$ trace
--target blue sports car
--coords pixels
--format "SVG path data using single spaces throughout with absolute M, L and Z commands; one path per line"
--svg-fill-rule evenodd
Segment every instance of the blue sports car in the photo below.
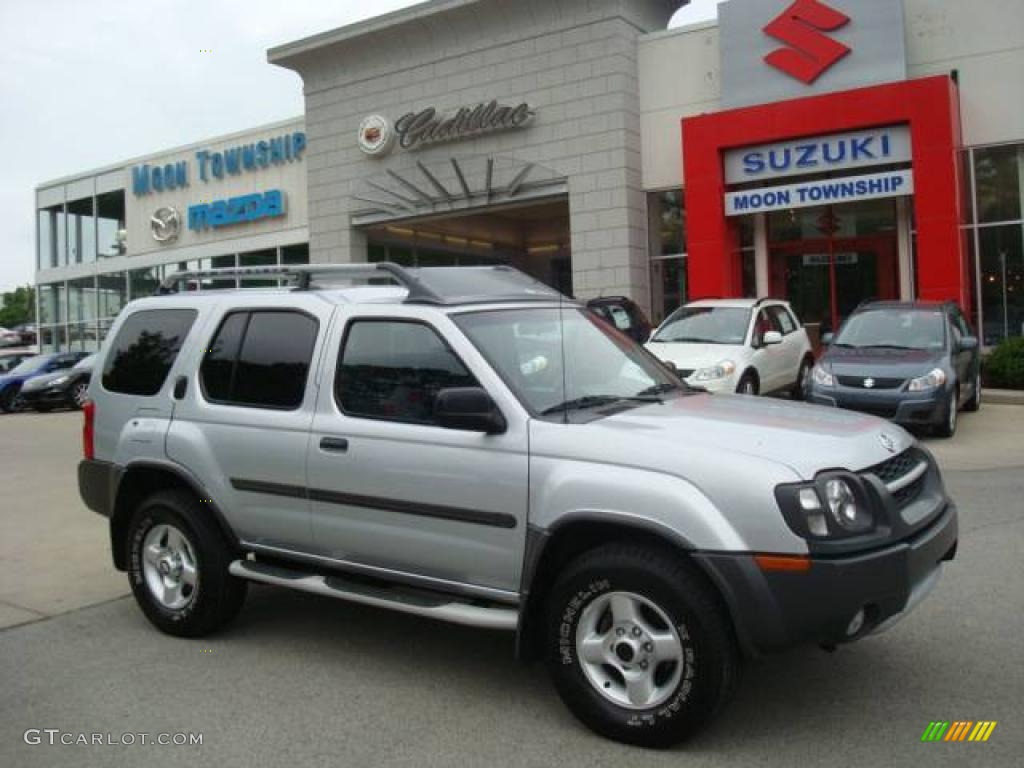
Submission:
M 0 412 L 10 412 L 16 410 L 18 406 L 18 398 L 22 386 L 26 381 L 35 377 L 70 368 L 88 354 L 84 352 L 70 352 L 66 353 L 38 355 L 25 360 L 9 372 L 0 375 Z

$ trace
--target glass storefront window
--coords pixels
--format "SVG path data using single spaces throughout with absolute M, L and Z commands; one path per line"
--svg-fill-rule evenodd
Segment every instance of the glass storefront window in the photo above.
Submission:
M 40 324 L 54 324 L 64 322 L 64 287 L 63 282 L 38 286 L 40 315 L 39 320 Z
M 67 203 L 68 249 L 68 263 L 87 263 L 96 260 L 96 222 L 94 216 L 93 198 L 86 198 Z
M 309 263 L 309 249 L 307 243 L 285 246 L 281 247 L 281 263 L 285 265 L 293 264 L 298 265 Z
M 679 255 L 686 253 L 686 235 L 684 197 L 682 189 L 648 193 L 649 228 L 651 243 L 651 257 Z
M 37 261 L 39 270 L 56 267 L 56 208 L 38 210 L 38 257 Z
M 687 297 L 686 270 L 686 261 L 685 257 L 664 259 L 656 259 L 651 262 L 652 308 L 652 320 L 655 324 L 659 324 L 670 314 L 685 302 Z
M 986 227 L 979 229 L 982 313 L 983 318 L 982 338 L 985 345 L 994 345 L 1007 336 L 1024 335 L 1024 229 L 1019 223 L 1005 226 Z
M 97 288 L 98 340 L 102 341 L 119 313 L 125 304 L 127 286 L 125 272 L 102 274 L 97 279 Z
M 56 242 L 56 250 L 54 266 L 63 266 L 68 263 L 67 236 L 67 217 L 63 209 L 63 205 L 55 210 Z
M 159 266 L 148 268 L 129 271 L 129 282 L 131 299 L 136 299 L 152 295 L 155 293 L 159 286 L 163 276 L 163 268 Z
M 125 247 L 118 239 L 118 231 L 125 228 L 125 200 L 123 189 L 96 196 L 96 224 L 98 244 L 98 257 L 103 258 L 121 255 L 126 251 Z
M 239 255 L 239 267 L 273 266 L 277 265 L 277 249 L 265 249 L 265 250 L 243 253 Z M 242 287 L 277 287 L 280 283 L 276 278 L 272 279 L 264 279 L 250 278 L 242 281 Z
M 980 223 L 1008 221 L 1017 221 L 1022 218 L 1021 201 L 1022 165 L 1024 165 L 1024 145 L 1014 145 L 982 148 L 974 150 L 975 191 L 977 200 L 978 218 Z

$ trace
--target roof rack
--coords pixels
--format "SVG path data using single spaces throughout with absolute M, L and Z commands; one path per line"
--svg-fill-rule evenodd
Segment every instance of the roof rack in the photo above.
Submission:
M 188 280 L 198 280 L 232 278 L 254 278 L 276 277 L 295 280 L 295 290 L 306 291 L 313 288 L 313 277 L 332 277 L 344 280 L 368 280 L 389 278 L 409 291 L 406 301 L 425 303 L 444 303 L 442 298 L 425 286 L 405 268 L 390 262 L 368 264 L 292 265 L 209 269 L 180 271 L 165 277 L 156 291 L 157 296 L 170 294 L 178 283 Z
M 277 266 L 228 268 L 178 272 L 167 276 L 156 291 L 157 295 L 171 294 L 178 283 L 191 280 L 256 277 L 261 278 L 273 277 L 294 280 L 296 292 L 320 288 L 313 279 L 328 278 L 343 281 L 391 280 L 408 290 L 404 303 L 446 305 L 532 301 L 565 301 L 566 297 L 532 277 L 508 265 L 476 267 L 436 267 L 406 268 L 389 262 L 370 264 L 286 265 Z

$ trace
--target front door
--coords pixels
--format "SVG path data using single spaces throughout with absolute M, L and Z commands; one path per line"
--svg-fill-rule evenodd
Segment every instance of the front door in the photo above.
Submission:
M 446 318 L 444 329 L 413 315 L 394 317 L 393 308 L 382 308 L 378 315 L 368 308 L 335 330 L 310 440 L 307 465 L 312 507 L 313 546 L 317 556 L 360 566 L 382 576 L 509 599 L 517 597 L 525 540 L 528 494 L 527 418 L 510 404 L 510 396 L 475 351 Z M 433 403 L 441 388 L 482 386 L 495 398 L 509 425 L 506 433 L 495 435 L 441 428 L 433 417 Z

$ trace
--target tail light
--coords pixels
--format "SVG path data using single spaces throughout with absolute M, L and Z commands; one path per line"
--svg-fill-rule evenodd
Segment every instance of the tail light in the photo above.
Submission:
M 93 401 L 89 400 L 84 403 L 82 409 L 84 417 L 82 439 L 83 437 L 83 452 L 85 460 L 93 460 L 95 456 L 94 441 L 95 405 Z

